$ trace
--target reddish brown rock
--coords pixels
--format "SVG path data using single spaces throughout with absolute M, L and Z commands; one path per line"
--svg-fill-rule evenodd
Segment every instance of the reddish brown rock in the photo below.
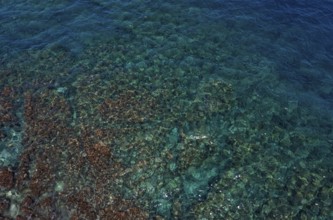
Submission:
M 107 99 L 100 105 L 99 109 L 101 114 L 103 118 L 119 123 L 140 123 L 152 119 L 153 116 L 157 107 L 156 100 L 151 96 L 148 93 L 136 91 L 126 91 L 118 96 L 116 99 Z
M 5 168 L 0 168 L 0 188 L 9 189 L 11 189 L 13 187 L 14 183 L 14 174 L 9 168 L 3 167 Z
M 20 158 L 20 164 L 18 170 L 16 174 L 16 183 L 15 187 L 19 189 L 25 188 L 26 182 L 29 178 L 29 174 L 30 158 L 30 151 L 27 151 L 21 155 Z
M 148 219 L 148 213 L 135 206 L 130 202 L 125 200 L 119 199 L 120 200 L 116 199 L 118 200 L 112 205 L 111 205 L 100 211 L 100 215 L 102 219 L 117 220 L 127 220 L 131 219 L 142 220 Z
M 100 142 L 88 147 L 86 147 L 86 150 L 88 158 L 88 159 L 93 166 L 96 166 L 100 168 L 105 168 L 108 166 L 110 157 L 111 155 L 109 147 L 104 143 L 102 142 Z
M 17 119 L 14 113 L 15 109 L 13 100 L 15 99 L 13 89 L 9 87 L 5 87 L 1 92 L 0 90 L 0 124 L 14 123 Z
M 70 207 L 75 207 L 76 212 L 72 213 L 70 219 L 96 219 L 97 217 L 95 210 L 95 209 L 92 204 L 91 205 L 88 201 L 87 202 L 88 198 L 86 198 L 81 194 L 76 194 L 78 195 L 73 195 L 68 198 L 67 202 Z
M 34 202 L 32 198 L 30 196 L 26 196 L 21 203 L 21 207 L 31 207 L 31 206 Z

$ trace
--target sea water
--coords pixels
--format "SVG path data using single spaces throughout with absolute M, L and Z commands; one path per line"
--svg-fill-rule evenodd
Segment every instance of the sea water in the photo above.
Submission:
M 129 204 L 119 211 L 119 206 L 106 198 L 122 198 L 146 213 L 145 218 L 184 219 L 234 219 L 333 218 L 332 196 L 333 92 L 333 3 L 329 1 L 262 1 L 186 0 L 182 1 L 116 0 L 57 1 L 14 0 L 0 2 L 0 89 L 4 92 L 1 101 L 0 166 L 20 170 L 20 156 L 33 146 L 40 152 L 59 147 L 64 155 L 56 159 L 60 164 L 70 164 L 70 155 L 81 154 L 90 161 L 72 172 L 82 177 L 74 189 L 74 177 L 67 175 L 66 165 L 58 169 L 57 182 L 45 184 L 45 193 L 57 202 L 52 213 L 59 219 L 74 216 L 65 199 L 58 194 L 71 195 L 78 189 L 89 188 L 95 192 L 94 197 L 84 201 L 91 205 L 95 215 L 81 214 L 82 218 L 102 218 L 110 204 L 117 214 L 131 210 Z M 31 132 L 40 121 L 49 117 L 57 123 L 65 123 L 71 132 L 62 134 L 60 129 L 47 134 L 48 140 L 40 133 Z M 89 157 L 95 143 L 110 150 L 112 156 L 108 157 L 110 167 L 106 168 Z M 88 169 L 103 169 L 108 179 L 101 189 L 93 185 L 101 176 Z M 34 104 L 35 118 L 27 119 L 28 95 Z M 66 149 L 75 138 L 80 143 L 81 151 Z M 67 104 L 68 114 L 57 103 L 58 98 Z M 84 135 L 87 130 L 93 131 L 86 144 Z M 21 189 L 12 189 L 24 197 L 26 192 Z M 14 217 L 18 215 L 7 212 L 3 215 Z M 3 189 L 0 196 L 7 197 Z M 103 202 L 97 203 L 98 195 Z M 11 121 L 4 116 L 11 115 Z M 83 211 L 77 207 L 77 214 Z

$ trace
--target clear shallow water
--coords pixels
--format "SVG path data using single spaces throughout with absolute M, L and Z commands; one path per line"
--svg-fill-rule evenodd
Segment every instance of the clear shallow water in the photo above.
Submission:
M 17 209 L 3 211 L 5 216 L 23 216 L 96 219 L 142 218 L 187 219 L 224 219 L 259 218 L 272 219 L 295 218 L 329 218 L 332 214 L 332 174 L 332 110 L 333 100 L 332 61 L 333 5 L 330 1 L 321 2 L 301 1 L 290 2 L 198 1 L 71 1 L 55 1 L 51 3 L 40 3 L 33 1 L 18 1 L 10 4 L 1 1 L 0 13 L 1 83 L 1 167 L 9 167 L 15 175 L 15 186 L 2 189 L 1 197 Z M 54 205 L 49 207 L 42 202 L 48 198 Z M 25 204 L 27 196 L 33 200 L 33 204 Z

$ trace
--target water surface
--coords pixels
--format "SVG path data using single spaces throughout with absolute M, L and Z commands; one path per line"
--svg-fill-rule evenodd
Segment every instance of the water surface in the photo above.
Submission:
M 332 217 L 332 157 L 333 57 L 333 4 L 329 1 L 225 1 L 221 0 L 153 1 L 138 0 L 130 1 L 56 1 L 41 3 L 36 1 L 16 0 L 10 2 L 0 1 L 0 106 L 0 174 L 6 181 L 0 182 L 0 201 L 6 205 L 0 212 L 3 216 L 14 218 L 18 216 L 35 218 L 76 219 L 258 219 L 326 219 Z

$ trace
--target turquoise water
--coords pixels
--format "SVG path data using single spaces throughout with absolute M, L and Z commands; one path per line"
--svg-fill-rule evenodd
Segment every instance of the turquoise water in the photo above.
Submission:
M 182 1 L 60 1 L 44 2 L 16 0 L 10 2 L 0 1 L 0 179 L 0 204 L 0 216 L 41 219 L 333 219 L 332 189 L 333 99 L 333 43 L 333 4 L 329 1 L 224 1 L 220 0 L 198 1 L 194 0 Z

